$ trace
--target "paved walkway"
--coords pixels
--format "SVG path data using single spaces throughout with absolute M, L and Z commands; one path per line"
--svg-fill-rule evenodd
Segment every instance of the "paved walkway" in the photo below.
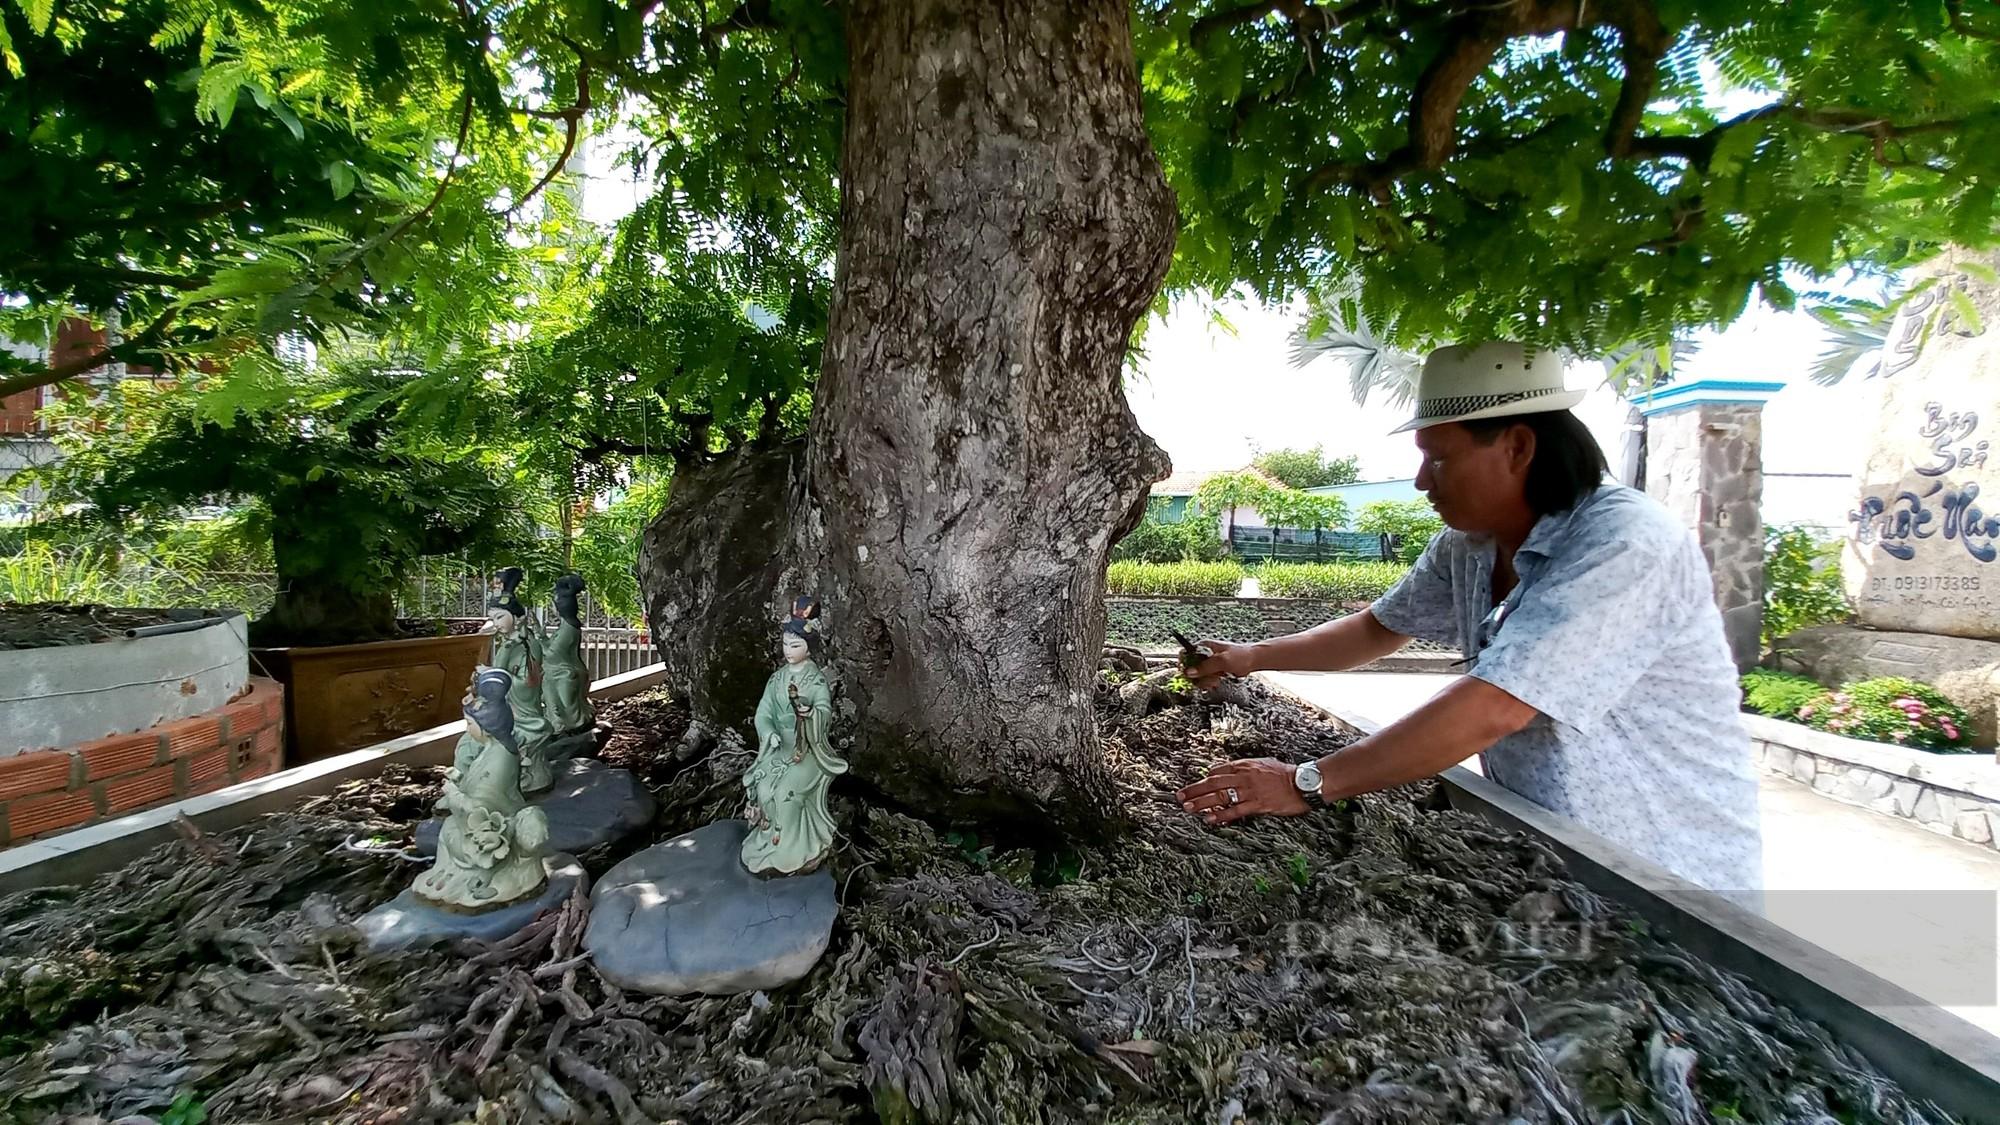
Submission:
M 1966 892 L 2000 892 L 2000 853 L 1935 834 L 1911 823 L 1834 801 L 1791 779 L 1764 772 L 1760 787 L 1768 918 L 1821 947 L 1913 991 L 1994 1034 L 2000 1036 L 2000 997 L 1992 994 L 2000 969 L 1995 898 Z M 1366 730 L 1379 729 L 1428 700 L 1456 677 L 1445 675 L 1358 673 L 1265 673 L 1271 681 Z M 1977 998 L 1985 1003 L 1944 1002 Z

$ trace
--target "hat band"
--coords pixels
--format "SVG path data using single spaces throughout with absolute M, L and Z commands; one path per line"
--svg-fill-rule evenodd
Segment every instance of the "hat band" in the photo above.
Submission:
M 1553 387 L 1514 392 L 1427 399 L 1419 400 L 1417 415 L 1418 420 L 1469 414 L 1495 407 L 1564 393 L 1564 387 Z

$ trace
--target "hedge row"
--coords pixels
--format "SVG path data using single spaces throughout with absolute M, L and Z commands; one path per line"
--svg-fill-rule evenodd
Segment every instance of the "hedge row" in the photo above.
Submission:
M 1244 569 L 1235 561 L 1155 563 L 1119 561 L 1110 564 L 1107 581 L 1107 593 L 1112 596 L 1199 596 L 1228 597 L 1237 595 L 1244 576 Z
M 1389 562 L 1348 562 L 1342 563 L 1269 563 L 1260 568 L 1257 575 L 1262 596 L 1276 598 L 1306 598 L 1342 602 L 1369 602 L 1379 597 L 1408 571 L 1407 565 Z

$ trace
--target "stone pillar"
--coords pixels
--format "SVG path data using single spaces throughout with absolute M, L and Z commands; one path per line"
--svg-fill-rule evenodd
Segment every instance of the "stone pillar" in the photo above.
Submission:
M 1763 402 L 1782 387 L 1782 383 L 1706 380 L 1670 386 L 1641 399 L 1640 410 L 1646 417 L 1645 490 L 1695 530 L 1712 575 L 1716 598 L 1732 654 L 1739 669 L 1748 670 L 1760 661 L 1764 541 L 1762 520 L 1761 415 Z

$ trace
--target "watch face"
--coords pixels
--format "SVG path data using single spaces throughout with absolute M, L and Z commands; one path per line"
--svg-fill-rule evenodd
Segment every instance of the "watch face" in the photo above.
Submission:
M 1295 784 L 1301 791 L 1314 790 L 1319 790 L 1321 783 L 1320 771 L 1315 763 L 1308 763 L 1299 767 L 1295 773 Z

